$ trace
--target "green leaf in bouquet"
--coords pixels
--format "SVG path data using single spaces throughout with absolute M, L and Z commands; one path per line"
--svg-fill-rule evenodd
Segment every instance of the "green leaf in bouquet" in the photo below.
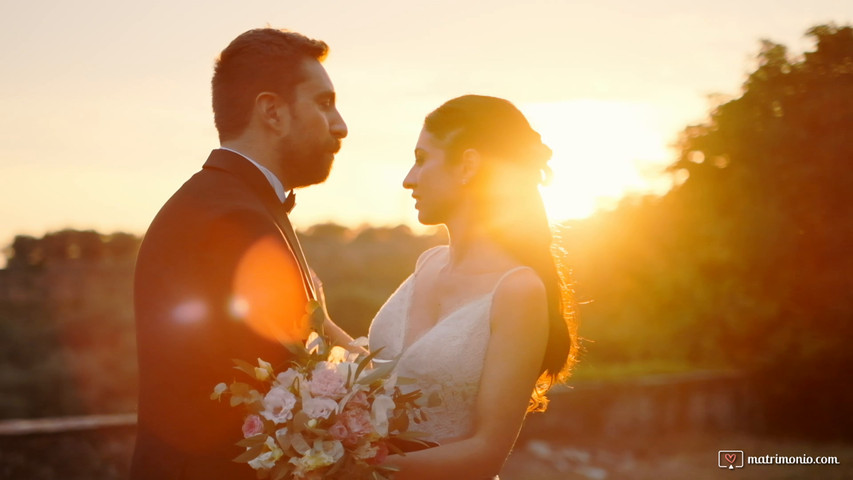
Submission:
M 388 447 L 389 451 L 389 454 L 394 455 L 398 455 L 405 456 L 405 450 L 404 450 L 395 444 L 392 438 L 392 441 L 387 442 Z
M 402 434 L 395 435 L 387 442 L 390 453 L 404 455 L 407 453 L 421 450 L 438 446 L 436 443 L 424 439 L 425 434 L 421 432 L 405 432 Z
M 234 462 L 241 463 L 247 463 L 256 458 L 263 452 L 264 446 L 264 442 L 254 447 L 249 448 L 244 452 L 233 459 Z
M 291 437 L 288 433 L 288 428 L 284 427 L 279 429 L 275 432 L 275 438 L 278 444 L 282 451 L 287 452 L 292 446 Z
M 397 439 L 412 442 L 419 443 L 425 446 L 434 446 L 432 443 L 426 440 L 427 434 L 423 432 L 417 431 L 405 431 L 401 433 L 394 436 Z
M 374 479 L 383 480 L 390 480 L 393 474 L 400 471 L 400 469 L 396 467 L 388 465 L 380 465 L 372 472 Z
M 305 439 L 301 433 L 294 432 L 290 435 L 291 445 L 298 454 L 305 456 L 311 449 L 311 447 Z
M 243 439 L 236 443 L 239 446 L 250 448 L 260 445 L 262 446 L 266 441 L 267 435 L 262 433 Z
M 321 309 L 321 307 L 320 303 L 316 300 L 311 300 L 306 303 L 306 305 L 305 310 L 307 315 L 310 315 L 317 311 Z
M 326 313 L 324 309 L 316 302 L 314 302 L 316 306 L 313 309 L 309 314 L 309 324 L 311 328 L 318 333 L 321 337 L 325 337 L 325 328 Z
M 409 421 L 409 417 L 407 412 L 404 408 L 399 410 L 395 410 L 394 414 L 391 418 L 389 424 L 389 431 L 395 431 L 404 432 L 408 430 L 410 422 Z
M 301 359 L 307 357 L 309 354 L 305 347 L 303 343 L 299 342 L 287 342 L 282 344 L 296 358 Z
M 302 433 L 305 438 L 305 436 L 310 437 L 323 437 L 327 435 L 326 431 L 316 428 L 306 428 Z
M 395 473 L 400 471 L 400 468 L 395 466 L 387 465 L 379 465 L 376 469 L 382 472 L 386 472 L 390 474 Z
M 394 398 L 396 403 L 399 405 L 410 404 L 414 404 L 422 395 L 421 390 L 417 389 L 407 393 L 403 393 L 399 388 L 395 388 Z
M 289 479 L 292 474 L 294 469 L 292 464 L 285 462 L 279 462 L 273 468 L 270 473 L 271 480 L 282 480 Z
M 344 409 L 353 396 L 357 394 L 357 393 L 362 390 L 358 389 L 350 389 L 342 398 L 338 403 L 336 411 L 339 415 Z
M 243 360 L 239 359 L 231 359 L 235 364 L 234 368 L 243 372 L 250 376 L 250 377 L 255 378 L 255 366 Z
M 358 367 L 355 374 L 355 378 L 357 379 L 362 371 L 369 366 L 373 359 L 382 351 L 384 347 L 382 347 L 372 352 L 358 362 Z M 396 363 L 396 360 L 393 362 Z
M 334 475 L 338 473 L 342 468 L 346 461 L 345 457 L 343 457 L 330 466 L 328 470 L 324 474 L 324 478 L 334 478 Z
M 300 410 L 294 414 L 294 416 L 291 422 L 292 428 L 294 433 L 299 433 L 307 429 L 310 418 L 306 412 Z
M 390 362 L 381 364 L 381 365 L 373 369 L 367 374 L 359 379 L 357 375 L 356 383 L 364 385 L 369 385 L 376 381 L 387 377 L 393 371 L 396 366 L 397 361 L 396 359 Z
M 356 377 L 355 375 L 355 371 L 351 368 L 353 366 L 348 364 L 347 367 L 347 377 L 345 385 L 346 385 L 348 389 L 352 389 L 353 383 Z M 354 394 L 355 390 L 353 390 L 349 393 Z M 348 402 L 349 398 L 347 398 Z
M 248 384 L 240 382 L 233 382 L 229 388 L 231 394 L 230 403 L 232 407 L 245 403 L 249 404 L 256 400 L 256 395 L 253 394 L 254 391 Z

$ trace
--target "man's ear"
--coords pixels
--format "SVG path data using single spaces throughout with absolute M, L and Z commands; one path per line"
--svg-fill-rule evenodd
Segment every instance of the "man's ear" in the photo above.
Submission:
M 256 96 L 254 112 L 255 116 L 260 120 L 261 124 L 282 136 L 289 134 L 291 124 L 291 117 L 290 104 L 278 94 L 269 92 L 261 92 Z
M 473 148 L 469 148 L 462 152 L 460 164 L 461 170 L 461 181 L 462 185 L 471 183 L 476 176 L 480 168 L 481 162 L 482 160 L 480 152 Z

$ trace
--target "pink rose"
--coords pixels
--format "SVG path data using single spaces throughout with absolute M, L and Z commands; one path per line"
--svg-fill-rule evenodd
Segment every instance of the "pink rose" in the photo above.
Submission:
M 308 416 L 310 418 L 316 419 L 323 418 L 328 418 L 331 413 L 336 410 L 338 405 L 335 401 L 329 398 L 319 397 L 311 397 L 303 399 L 302 409 Z
M 312 373 L 312 377 L 309 383 L 309 390 L 312 395 L 326 397 L 336 399 L 340 399 L 347 393 L 345 381 L 338 372 L 335 366 L 326 362 L 320 362 Z
M 367 435 L 373 431 L 369 412 L 365 409 L 345 409 L 340 416 L 340 420 L 344 425 L 350 434 L 347 438 L 345 444 L 351 444 L 358 441 L 358 439 Z
M 263 423 L 260 417 L 254 414 L 249 414 L 245 419 L 242 428 L 244 438 L 248 438 L 259 434 L 263 432 Z
M 370 407 L 370 406 L 367 394 L 363 391 L 358 391 L 350 398 L 345 407 L 346 409 L 357 408 L 366 409 Z
M 328 431 L 331 436 L 336 440 L 344 440 L 349 436 L 349 432 L 344 424 L 340 421 L 336 421 L 333 425 L 329 427 Z

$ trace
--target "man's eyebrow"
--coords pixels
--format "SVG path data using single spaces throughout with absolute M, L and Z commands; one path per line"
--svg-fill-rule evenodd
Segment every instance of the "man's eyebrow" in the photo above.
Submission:
M 334 100 L 336 96 L 335 92 L 332 90 L 322 90 L 315 95 L 315 98 L 320 99 L 324 99 Z

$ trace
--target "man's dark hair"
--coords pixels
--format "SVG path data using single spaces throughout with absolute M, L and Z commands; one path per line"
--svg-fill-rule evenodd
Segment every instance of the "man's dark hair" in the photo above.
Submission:
M 248 30 L 236 38 L 223 50 L 216 62 L 212 82 L 212 102 L 215 123 L 221 141 L 229 140 L 241 134 L 247 127 L 254 101 L 258 94 L 265 91 L 274 92 L 291 99 L 294 87 L 303 80 L 301 64 L 307 59 L 323 60 L 329 50 L 326 43 L 306 37 L 298 33 L 270 28 Z

